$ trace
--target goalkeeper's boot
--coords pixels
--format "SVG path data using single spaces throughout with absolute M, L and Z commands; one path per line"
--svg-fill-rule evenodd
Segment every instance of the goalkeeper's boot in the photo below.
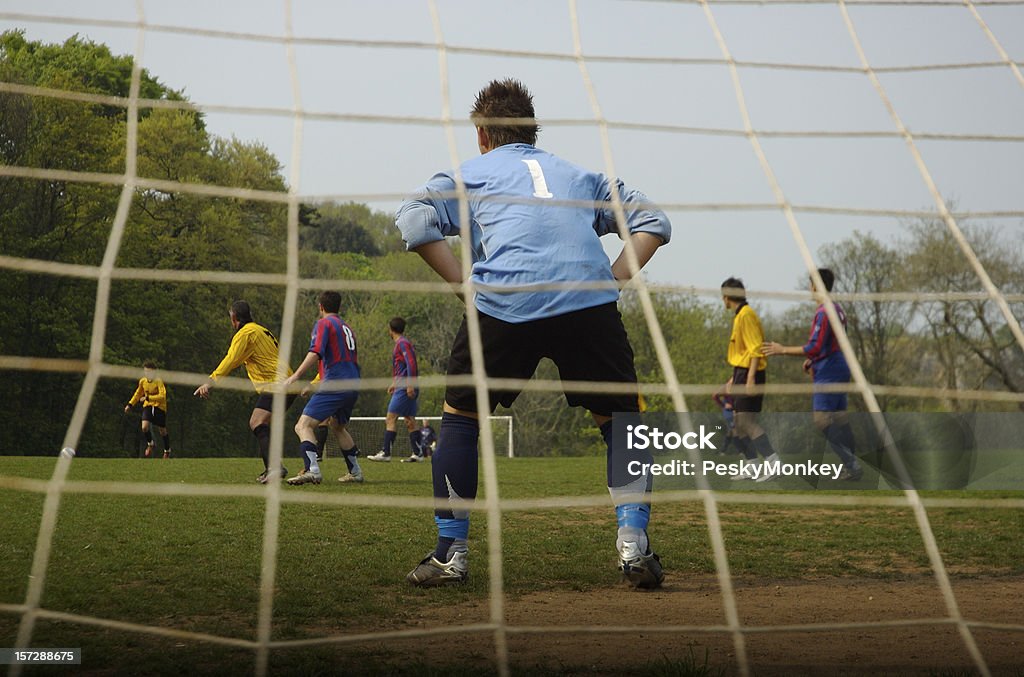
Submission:
M 659 587 L 665 578 L 659 556 L 649 549 L 646 554 L 642 553 L 636 542 L 623 542 L 619 554 L 619 568 L 624 580 L 628 581 L 636 589 L 654 589 Z
M 437 587 L 464 583 L 468 578 L 468 552 L 464 551 L 449 552 L 449 562 L 441 562 L 431 553 L 420 562 L 405 578 L 415 587 Z
M 362 483 L 364 480 L 362 473 L 354 474 L 350 472 L 338 478 L 338 482 L 345 483 Z
M 289 478 L 286 480 L 289 485 L 318 484 L 322 483 L 322 474 L 318 472 L 314 472 L 310 470 L 302 470 L 295 477 Z

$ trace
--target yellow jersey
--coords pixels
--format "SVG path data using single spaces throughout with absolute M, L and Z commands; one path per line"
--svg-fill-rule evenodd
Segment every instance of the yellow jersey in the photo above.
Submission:
M 167 409 L 167 394 L 165 384 L 159 379 L 149 379 L 144 377 L 139 379 L 137 387 L 133 395 L 127 405 L 134 406 L 137 402 L 141 400 L 144 407 L 154 406 L 162 410 L 166 413 Z
M 766 357 L 762 351 L 762 345 L 764 341 L 764 333 L 759 318 L 749 305 L 745 304 L 735 313 L 726 360 L 734 367 L 749 368 L 752 358 L 759 358 L 758 365 L 758 371 L 764 370 L 767 365 Z
M 278 381 L 278 340 L 268 329 L 254 322 L 248 322 L 239 328 L 234 335 L 226 355 L 216 369 L 210 374 L 210 378 L 215 381 L 220 378 L 227 376 L 238 367 L 244 365 L 248 376 L 257 392 L 262 394 Z M 286 376 L 293 372 L 290 367 L 286 367 Z

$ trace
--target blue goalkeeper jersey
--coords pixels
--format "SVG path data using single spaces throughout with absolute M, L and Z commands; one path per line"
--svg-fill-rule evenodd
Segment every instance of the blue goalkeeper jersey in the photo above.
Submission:
M 507 322 L 518 323 L 555 316 L 618 300 L 617 288 L 501 291 L 501 287 L 614 281 L 610 262 L 601 245 L 600 236 L 618 231 L 612 205 L 612 185 L 606 176 L 579 167 L 531 145 L 518 143 L 502 146 L 463 163 L 459 169 L 467 190 L 473 260 L 472 282 L 489 287 L 478 291 L 474 301 L 479 311 Z M 460 234 L 460 214 L 453 172 L 437 174 L 399 207 L 395 220 L 409 249 Z M 629 233 L 649 232 L 668 242 L 672 231 L 667 216 L 638 191 L 629 190 L 618 180 L 615 186 L 625 211 Z

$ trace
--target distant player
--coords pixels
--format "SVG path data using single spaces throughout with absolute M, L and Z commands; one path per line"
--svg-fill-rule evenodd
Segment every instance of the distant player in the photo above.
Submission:
M 720 408 L 725 424 L 725 441 L 721 449 L 717 450 L 719 455 L 727 455 L 735 439 L 735 428 L 734 401 L 731 396 L 716 392 L 712 396 L 713 401 Z
M 397 436 L 397 419 L 403 416 L 412 447 L 415 451 L 416 424 L 415 417 L 418 411 L 418 388 L 414 387 L 412 379 L 418 376 L 418 369 L 415 351 L 412 344 L 405 335 L 406 321 L 400 317 L 394 317 L 389 321 L 388 332 L 394 343 L 392 360 L 393 372 L 393 381 L 387 392 L 391 395 L 386 416 L 385 431 L 381 450 L 367 459 L 373 461 L 390 462 L 393 444 Z
M 329 388 L 338 381 L 352 381 L 360 378 L 355 337 L 353 331 L 339 316 L 341 297 L 337 292 L 325 291 L 319 295 L 318 304 L 320 319 L 314 324 L 308 353 L 294 373 L 283 382 L 286 387 L 294 383 L 314 364 L 318 364 L 319 388 L 306 405 L 294 429 L 299 439 L 305 468 L 286 482 L 291 485 L 320 484 L 323 478 L 318 463 L 316 432 L 319 425 L 329 419 L 351 475 L 362 477 L 357 461 L 358 449 L 346 427 L 358 397 L 358 390 L 336 390 Z
M 766 433 L 757 421 L 758 413 L 762 410 L 764 395 L 749 393 L 748 389 L 766 382 L 767 361 L 762 350 L 764 339 L 763 331 L 759 318 L 747 302 L 744 284 L 739 278 L 730 277 L 722 283 L 722 297 L 726 308 L 735 312 L 727 355 L 727 360 L 733 368 L 733 374 L 725 386 L 725 393 L 733 397 L 733 409 L 735 420 L 735 443 L 747 460 L 742 471 L 732 479 L 755 479 L 754 470 L 759 453 L 767 463 L 776 463 L 779 459 Z M 755 477 L 758 482 L 766 481 L 775 476 L 766 467 Z
M 423 419 L 420 428 L 413 433 L 411 437 L 412 445 L 412 452 L 409 458 L 402 459 L 402 462 L 422 462 L 426 457 L 430 457 L 436 444 L 436 434 L 433 428 L 429 424 L 427 420 Z
M 824 304 L 820 304 L 816 310 L 808 341 L 804 346 L 785 346 L 775 342 L 764 342 L 763 351 L 766 355 L 787 355 L 805 357 L 804 370 L 810 373 L 815 384 L 836 383 L 849 383 L 851 376 L 850 370 L 830 323 Z M 814 422 L 844 465 L 839 480 L 859 481 L 864 474 L 855 454 L 855 441 L 847 412 L 848 402 L 847 393 L 814 392 L 812 402 Z M 835 276 L 830 269 L 820 268 L 818 272 L 827 291 L 832 292 Z M 838 303 L 834 303 L 835 312 L 845 329 L 846 321 L 845 313 Z M 817 291 L 812 277 L 810 284 L 811 292 Z
M 609 448 L 608 483 L 616 509 L 619 528 L 616 543 L 620 571 L 634 587 L 657 588 L 664 578 L 660 561 L 648 544 L 650 478 L 645 475 L 621 483 L 624 461 L 612 453 L 612 412 L 638 412 L 639 406 L 633 355 L 617 306 L 619 294 L 614 281 L 631 279 L 630 269 L 624 253 L 611 265 L 602 247 L 599 236 L 618 231 L 612 196 L 621 203 L 634 252 L 641 268 L 670 237 L 670 221 L 642 195 L 598 173 L 582 169 L 536 147 L 537 127 L 531 93 L 519 82 L 509 79 L 491 82 L 478 94 L 471 114 L 481 155 L 463 163 L 457 172 L 438 173 L 400 206 L 395 219 L 408 246 L 449 283 L 462 283 L 462 265 L 444 239 L 460 233 L 460 203 L 456 196 L 458 175 L 468 191 L 468 228 L 472 235 L 472 280 L 481 287 L 473 299 L 479 314 L 485 373 L 490 378 L 529 379 L 544 356 L 553 360 L 564 380 L 628 383 L 623 393 L 565 392 L 569 404 L 589 409 Z M 477 495 L 479 415 L 491 412 L 499 403 L 510 407 L 520 390 L 491 390 L 486 412 L 478 412 L 475 388 L 450 383 L 446 390 L 437 450 L 432 463 L 434 496 L 439 504 L 455 499 L 474 499 Z M 468 574 L 469 511 L 461 507 L 436 509 L 437 546 L 406 578 L 415 586 L 434 586 L 463 582 Z M 452 348 L 447 374 L 458 377 L 472 373 L 467 323 L 464 319 Z M 604 288 L 513 290 L 510 286 L 606 283 Z M 518 118 L 514 123 L 496 122 L 494 118 Z
M 233 303 L 228 313 L 235 332 L 226 355 L 210 376 L 210 380 L 195 389 L 194 395 L 207 400 L 211 389 L 218 379 L 228 376 L 233 371 L 244 364 L 248 376 L 258 394 L 249 422 L 250 428 L 258 443 L 260 455 L 265 469 L 257 478 L 257 482 L 265 484 L 269 479 L 270 424 L 273 404 L 273 393 L 278 385 L 278 341 L 270 330 L 254 322 L 249 303 L 242 299 Z M 290 407 L 296 396 L 292 394 L 287 396 L 286 409 Z M 287 469 L 282 466 L 279 473 L 282 478 L 287 477 Z M 286 366 L 286 373 L 290 375 L 291 369 Z
M 141 428 L 146 441 L 144 457 L 150 457 L 154 449 L 154 442 L 151 430 L 151 425 L 155 425 L 160 433 L 163 444 L 163 459 L 169 459 L 171 451 L 169 433 L 166 426 L 167 404 L 167 390 L 161 379 L 155 377 L 156 362 L 147 361 L 143 365 L 144 375 L 138 382 L 137 388 L 124 409 L 127 414 L 137 402 L 141 401 L 143 406 Z

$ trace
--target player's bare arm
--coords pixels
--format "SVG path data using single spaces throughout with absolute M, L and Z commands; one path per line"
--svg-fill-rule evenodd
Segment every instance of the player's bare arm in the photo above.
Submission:
M 760 361 L 760 358 L 752 356 L 748 370 L 746 384 L 748 391 L 756 386 L 756 375 Z
M 652 257 L 658 248 L 665 244 L 665 240 L 659 236 L 645 232 L 631 234 L 629 241 L 632 245 L 637 257 L 637 271 L 641 270 Z M 627 281 L 633 278 L 630 269 L 625 246 L 612 265 L 612 271 L 616 280 Z
M 448 245 L 443 239 L 421 245 L 413 250 L 443 279 L 454 285 L 463 283 L 462 264 Z
M 292 374 L 292 375 L 285 379 L 284 384 L 285 388 L 287 388 L 293 384 L 311 367 L 317 364 L 321 357 L 315 352 L 309 351 L 306 355 L 303 361 L 298 366 Z

